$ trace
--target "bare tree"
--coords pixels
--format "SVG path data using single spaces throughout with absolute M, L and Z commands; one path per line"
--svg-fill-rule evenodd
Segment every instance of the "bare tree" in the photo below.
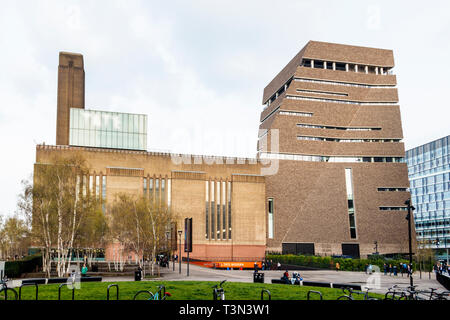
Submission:
M 142 258 L 147 257 L 152 261 L 152 275 L 153 273 L 153 265 L 157 253 L 166 247 L 167 243 L 165 237 L 167 231 L 173 219 L 173 217 L 168 207 L 163 203 L 158 203 L 149 198 L 141 196 L 139 197 L 122 193 L 117 195 L 115 200 L 110 207 L 110 227 L 112 238 L 118 242 L 122 248 L 126 251 L 135 253 L 139 258 L 139 265 L 142 266 Z
M 30 243 L 29 238 L 30 233 L 26 222 L 17 215 L 7 218 L 4 223 L 0 223 L 0 256 L 4 258 L 11 259 L 18 259 L 28 254 L 28 248 Z
M 25 183 L 24 193 L 19 200 L 19 207 L 28 213 L 30 217 L 34 239 L 43 250 L 43 263 L 45 272 L 50 275 L 51 250 L 56 246 L 56 269 L 59 277 L 65 275 L 71 262 L 73 250 L 80 237 L 81 227 L 84 219 L 99 208 L 99 200 L 90 193 L 83 192 L 88 187 L 83 184 L 83 177 L 89 174 L 89 170 L 83 157 L 78 154 L 65 157 L 60 155 L 53 156 L 48 163 L 35 164 L 33 183 Z

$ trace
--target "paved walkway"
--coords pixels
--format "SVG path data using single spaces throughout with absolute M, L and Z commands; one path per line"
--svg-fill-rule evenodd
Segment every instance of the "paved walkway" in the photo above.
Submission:
M 359 284 L 363 287 L 368 285 L 368 281 L 373 281 L 371 287 L 378 283 L 378 288 L 371 289 L 372 292 L 384 293 L 394 285 L 405 287 L 409 285 L 410 279 L 405 275 L 391 276 L 380 273 L 372 275 L 365 274 L 364 272 L 335 271 L 329 270 L 299 271 L 290 270 L 288 274 L 292 275 L 292 272 L 299 272 L 305 281 L 330 282 L 337 283 Z M 189 277 L 187 277 L 187 265 L 182 263 L 181 275 L 179 272 L 179 265 L 175 264 L 175 271 L 173 271 L 173 267 L 171 263 L 169 268 L 162 268 L 160 277 L 145 281 L 159 280 L 170 281 L 215 281 L 219 282 L 226 279 L 229 282 L 253 282 L 253 270 L 224 270 L 207 268 L 194 265 L 189 265 Z M 414 284 L 420 289 L 436 288 L 440 290 L 446 290 L 436 279 L 435 275 L 432 272 L 430 280 L 428 273 L 422 273 L 422 279 L 420 279 L 420 275 L 417 271 L 413 276 Z M 271 283 L 271 279 L 280 279 L 284 270 L 280 271 L 262 271 L 265 275 L 265 283 Z M 104 277 L 102 281 L 133 281 L 134 277 Z

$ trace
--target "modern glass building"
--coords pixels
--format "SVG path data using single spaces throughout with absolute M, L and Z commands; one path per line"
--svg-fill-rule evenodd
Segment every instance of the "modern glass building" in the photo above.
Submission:
M 147 115 L 111 112 L 92 110 L 87 110 L 79 108 L 70 108 L 70 122 L 69 145 L 78 146 L 136 150 L 147 150 Z
M 416 209 L 414 213 L 417 242 L 419 246 L 437 249 L 444 249 L 450 247 L 450 135 L 442 138 L 409 150 L 406 153 L 406 158 L 410 183 L 410 187 L 412 202 Z

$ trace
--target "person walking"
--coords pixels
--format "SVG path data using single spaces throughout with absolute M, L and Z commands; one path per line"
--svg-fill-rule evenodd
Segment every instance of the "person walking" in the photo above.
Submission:
M 87 275 L 88 268 L 87 267 L 85 263 L 82 268 L 81 273 L 82 277 L 86 277 Z
M 336 271 L 339 271 L 340 270 L 340 266 L 339 262 L 336 262 L 335 268 L 336 266 Z
M 387 275 L 387 266 L 385 262 L 383 266 L 384 274 L 385 275 Z

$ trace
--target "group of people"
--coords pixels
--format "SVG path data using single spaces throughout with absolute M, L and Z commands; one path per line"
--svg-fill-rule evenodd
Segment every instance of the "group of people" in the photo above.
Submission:
M 439 274 L 445 273 L 450 274 L 450 265 L 448 265 L 444 262 L 441 263 L 439 262 L 434 265 L 434 269 L 435 273 L 441 273 Z
M 389 273 L 390 277 L 393 273 L 394 276 L 398 276 L 399 271 L 402 275 L 406 273 L 409 278 L 411 271 L 411 264 L 401 263 L 399 265 L 393 264 L 395 265 L 383 263 L 385 264 L 383 266 L 384 275 L 386 275 Z
M 281 263 L 279 262 L 275 263 L 271 260 L 263 260 L 261 263 L 261 270 L 281 270 Z M 254 267 L 256 271 L 260 268 L 259 267 L 256 261 L 254 264 Z
M 282 281 L 287 284 L 300 284 L 300 280 L 301 282 L 303 279 L 300 274 L 301 273 L 293 272 L 292 278 L 289 277 L 289 273 L 288 270 L 286 270 L 281 278 Z

